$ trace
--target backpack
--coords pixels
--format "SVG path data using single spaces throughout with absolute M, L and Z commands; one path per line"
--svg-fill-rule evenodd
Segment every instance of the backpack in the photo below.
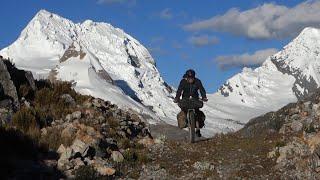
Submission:
M 203 128 L 205 125 L 204 121 L 205 123 L 205 118 L 206 118 L 204 113 L 203 112 L 199 110 L 196 114 L 196 120 L 197 120 L 199 124 L 199 128 Z
M 178 126 L 178 127 L 182 129 L 187 127 L 186 118 L 186 114 L 182 111 L 181 110 L 177 116 Z

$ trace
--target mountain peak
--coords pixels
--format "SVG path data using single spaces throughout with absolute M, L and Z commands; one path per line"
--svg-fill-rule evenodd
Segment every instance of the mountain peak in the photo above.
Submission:
M 153 58 L 144 46 L 138 41 L 120 29 L 116 28 L 109 24 L 105 23 L 97 23 L 90 20 L 87 20 L 82 23 L 77 23 L 45 10 L 40 10 L 29 23 L 20 36 L 14 43 L 6 48 L 1 50 L 0 53 L 3 57 L 10 57 L 18 67 L 32 71 L 36 77 L 75 82 L 75 89 L 83 94 L 87 94 L 113 102 L 121 107 L 134 109 L 142 114 L 148 115 L 157 121 L 155 114 L 164 117 L 174 117 L 178 107 L 171 100 L 173 93 L 169 91 L 170 87 L 165 83 L 155 65 Z
M 47 15 L 51 15 L 52 13 L 44 9 L 42 9 L 38 11 L 36 15 L 36 16 Z
M 319 39 L 320 41 L 320 29 L 312 27 L 305 27 L 301 32 L 289 45 L 291 44 L 295 44 L 293 45 L 296 46 L 296 44 L 303 44 L 304 46 L 308 46 L 310 48 L 319 48 L 320 46 Z
M 40 20 L 47 21 L 51 18 L 55 17 L 59 19 L 61 18 L 63 18 L 58 15 L 50 12 L 44 9 L 41 9 L 41 10 L 37 12 L 33 19 L 33 20 L 37 19 L 35 20 Z
M 312 35 L 310 34 L 314 35 L 318 35 L 319 37 L 320 33 L 320 30 L 318 28 L 312 27 L 307 27 L 303 29 L 298 37 L 301 36 L 308 35 Z

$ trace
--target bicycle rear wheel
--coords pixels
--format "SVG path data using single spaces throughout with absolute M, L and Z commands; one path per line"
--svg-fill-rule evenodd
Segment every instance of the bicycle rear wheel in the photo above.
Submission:
M 193 111 L 189 111 L 188 114 L 189 129 L 189 133 L 190 137 L 188 138 L 190 138 L 190 142 L 193 143 L 195 142 L 195 112 Z

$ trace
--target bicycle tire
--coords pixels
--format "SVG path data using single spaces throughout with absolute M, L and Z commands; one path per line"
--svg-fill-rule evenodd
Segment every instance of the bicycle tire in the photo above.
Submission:
M 193 143 L 195 142 L 195 112 L 193 111 L 189 111 L 188 122 L 189 120 L 189 134 L 190 142 Z

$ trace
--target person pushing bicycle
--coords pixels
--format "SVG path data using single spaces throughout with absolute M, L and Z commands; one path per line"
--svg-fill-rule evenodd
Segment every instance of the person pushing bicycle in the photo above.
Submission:
M 196 135 L 201 138 L 200 127 L 201 129 L 204 125 L 205 116 L 203 112 L 199 110 L 199 109 L 203 107 L 203 102 L 209 101 L 208 100 L 206 96 L 206 91 L 203 86 L 201 80 L 195 77 L 196 74 L 194 70 L 190 69 L 188 70 L 187 70 L 183 77 L 183 78 L 180 82 L 176 95 L 174 102 L 178 104 L 182 111 L 177 115 L 178 125 L 180 128 L 184 128 L 187 126 L 186 123 L 186 117 L 188 109 L 195 109 L 196 117 Z M 201 100 L 200 100 L 198 91 L 200 91 L 201 96 L 202 98 L 202 102 Z M 182 99 L 180 99 L 180 98 L 182 94 Z

